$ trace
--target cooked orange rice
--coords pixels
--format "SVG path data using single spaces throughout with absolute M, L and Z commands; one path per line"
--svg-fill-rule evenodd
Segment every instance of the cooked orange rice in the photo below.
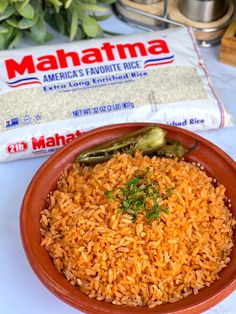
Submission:
M 132 306 L 147 306 L 151 308 L 163 303 L 177 301 L 191 294 L 197 294 L 199 290 L 219 279 L 219 272 L 225 267 L 230 260 L 229 255 L 233 245 L 233 228 L 236 222 L 226 205 L 225 187 L 221 185 L 214 186 L 212 179 L 196 165 L 188 162 L 162 158 L 152 158 L 136 153 L 135 157 L 124 154 L 118 154 L 108 162 L 89 168 L 75 163 L 70 171 L 65 171 L 58 183 L 57 189 L 49 195 L 47 208 L 41 212 L 42 238 L 41 245 L 47 249 L 57 269 L 73 284 L 90 297 L 120 305 L 124 304 Z M 112 201 L 107 198 L 106 191 L 113 191 L 127 182 L 137 171 L 144 171 L 150 167 L 149 177 L 157 183 L 160 192 L 172 188 L 172 195 L 167 199 L 160 200 L 161 205 L 166 204 L 170 213 L 162 212 L 160 220 L 147 221 L 144 213 L 139 214 L 136 221 L 132 222 L 131 216 L 127 213 L 118 213 L 119 206 L 117 201 Z

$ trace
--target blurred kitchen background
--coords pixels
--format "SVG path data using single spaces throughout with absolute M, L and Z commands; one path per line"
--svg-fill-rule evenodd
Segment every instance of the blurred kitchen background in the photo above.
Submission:
M 207 47 L 219 44 L 222 37 L 230 23 L 232 22 L 235 12 L 236 1 L 228 0 L 118 0 L 114 5 L 116 15 L 121 19 L 134 26 L 145 29 L 150 29 L 163 28 L 167 26 L 179 26 L 183 25 L 192 26 L 194 30 L 196 38 L 201 46 Z

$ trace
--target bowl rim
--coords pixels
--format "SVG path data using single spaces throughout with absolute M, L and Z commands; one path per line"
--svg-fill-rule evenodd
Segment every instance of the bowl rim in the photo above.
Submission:
M 156 125 L 168 131 L 176 130 L 178 133 L 186 135 L 204 144 L 209 147 L 222 157 L 232 168 L 236 174 L 236 162 L 220 148 L 213 143 L 199 135 L 190 131 L 180 128 L 159 123 L 133 122 L 135 123 L 122 123 L 103 126 L 84 133 L 72 141 L 61 148 L 47 159 L 39 168 L 31 180 L 26 190 L 22 203 L 20 211 L 20 232 L 22 244 L 29 263 L 31 267 L 39 279 L 47 289 L 64 302 L 86 313 L 110 313 L 109 308 L 105 309 L 101 309 L 100 306 L 87 306 L 91 303 L 83 301 L 78 307 L 75 301 L 71 299 L 70 295 L 65 295 L 63 290 L 57 282 L 51 278 L 51 276 L 41 268 L 40 261 L 36 260 L 33 253 L 25 225 L 26 225 L 27 203 L 32 192 L 37 185 L 37 182 L 43 172 L 54 164 L 56 160 L 65 154 L 65 152 L 73 151 L 75 144 L 80 142 L 88 138 L 93 137 L 105 130 L 114 130 L 127 127 L 142 127 Z M 236 289 L 236 276 L 234 277 L 225 285 L 201 301 L 191 303 L 186 307 L 169 312 L 167 311 L 158 311 L 158 306 L 155 310 L 144 313 L 171 313 L 176 314 L 199 313 L 206 310 L 219 303 Z M 123 314 L 128 312 L 124 310 L 124 308 L 130 308 L 126 306 L 114 306 L 116 309 L 116 314 Z M 140 311 L 136 311 L 130 310 L 130 313 L 140 313 Z M 117 308 L 117 307 L 120 308 L 120 312 Z

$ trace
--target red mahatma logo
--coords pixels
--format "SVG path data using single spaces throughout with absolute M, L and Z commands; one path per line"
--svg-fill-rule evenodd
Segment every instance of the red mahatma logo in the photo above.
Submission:
M 13 59 L 9 59 L 5 60 L 5 64 L 8 76 L 8 79 L 14 79 L 17 75 L 32 74 L 38 71 L 46 71 L 67 68 L 70 64 L 73 66 L 79 66 L 85 64 L 101 63 L 105 61 L 113 61 L 117 59 L 125 60 L 123 59 L 142 57 L 153 55 L 153 56 L 170 53 L 168 46 L 165 40 L 157 39 L 146 42 L 148 43 L 139 42 L 113 45 L 108 42 L 104 42 L 100 48 L 91 48 L 85 49 L 79 52 L 73 51 L 66 52 L 62 49 L 56 50 L 56 54 L 45 55 L 34 59 L 32 55 L 25 55 L 20 62 Z
M 38 137 L 40 138 L 32 137 L 31 141 L 33 150 L 38 150 L 53 147 L 63 146 L 82 134 L 78 129 L 75 133 L 70 133 L 66 135 L 61 135 L 57 133 L 49 137 L 42 136 Z
M 28 145 L 27 142 L 23 141 L 15 143 L 12 144 L 9 144 L 7 147 L 7 152 L 10 154 L 12 154 L 24 152 L 28 149 Z

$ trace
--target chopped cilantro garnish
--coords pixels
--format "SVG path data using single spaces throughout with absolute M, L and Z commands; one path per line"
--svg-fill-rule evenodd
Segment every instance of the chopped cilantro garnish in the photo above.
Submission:
M 153 180 L 149 179 L 150 167 L 148 166 L 144 174 L 137 173 L 127 181 L 125 185 L 119 188 L 115 191 L 106 191 L 105 194 L 110 201 L 119 201 L 119 207 L 118 214 L 125 213 L 129 214 L 132 218 L 132 221 L 135 222 L 139 213 L 144 212 L 147 220 L 149 222 L 155 219 L 160 219 L 161 214 L 162 212 L 169 213 L 169 210 L 166 205 L 159 206 L 159 201 L 162 200 L 168 199 L 168 197 L 172 195 L 173 189 L 171 188 L 166 189 L 165 193 L 161 196 L 158 188 L 158 184 Z M 118 195 L 116 198 L 114 194 Z
M 105 193 L 105 194 L 111 202 L 113 200 L 118 200 L 118 198 L 114 196 L 113 191 L 108 191 L 108 189 Z
M 166 188 L 165 194 L 163 196 L 163 200 L 164 200 L 171 196 L 173 192 L 173 188 L 168 188 L 167 190 Z

